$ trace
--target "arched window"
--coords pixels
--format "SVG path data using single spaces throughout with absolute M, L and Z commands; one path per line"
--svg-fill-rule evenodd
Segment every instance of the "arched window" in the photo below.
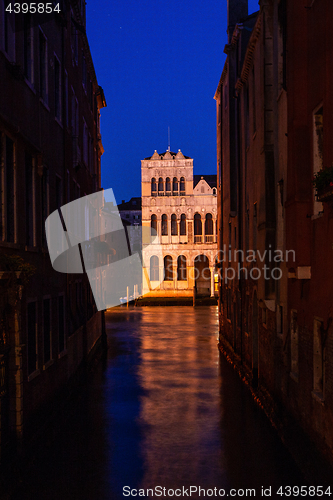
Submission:
M 205 234 L 208 235 L 213 235 L 213 223 L 212 214 L 208 213 L 206 214 L 205 229 Z
M 181 195 L 184 194 L 185 194 L 185 179 L 186 178 L 182 177 L 180 179 L 180 191 Z
M 157 217 L 156 215 L 152 215 L 151 218 L 151 236 L 156 236 L 157 232 Z
M 158 281 L 159 279 L 159 260 L 158 256 L 153 255 L 150 259 L 150 281 Z
M 202 241 L 202 228 L 201 215 L 197 213 L 196 213 L 194 217 L 194 242 L 197 243 L 201 243 Z
M 167 281 L 172 281 L 173 279 L 173 264 L 172 257 L 168 255 L 164 257 L 164 280 Z
M 171 219 L 171 235 L 173 236 L 177 236 L 178 232 L 177 225 L 177 219 L 176 214 L 172 214 Z
M 152 196 L 156 196 L 157 192 L 157 188 L 156 179 L 153 177 L 151 180 L 151 194 Z
M 171 195 L 171 182 L 169 177 L 167 177 L 166 180 L 166 189 L 165 187 L 166 193 L 167 195 Z
M 202 235 L 202 228 L 201 215 L 197 213 L 196 213 L 194 217 L 194 235 Z
M 216 196 L 217 194 L 217 190 L 214 186 L 213 191 L 213 195 Z
M 181 214 L 180 225 L 180 235 L 182 236 L 186 235 L 186 216 L 185 214 Z
M 214 240 L 213 231 L 214 233 L 213 224 L 212 214 L 208 213 L 206 214 L 205 227 L 205 242 L 208 243 L 213 243 Z
M 180 281 L 185 281 L 187 278 L 186 257 L 182 255 L 181 255 L 180 255 L 177 260 L 177 280 Z
M 164 194 L 164 183 L 162 178 L 160 176 L 158 183 L 158 194 L 159 196 L 163 196 Z
M 168 235 L 168 226 L 167 215 L 165 214 L 163 214 L 161 220 L 162 224 L 161 231 L 162 236 L 164 236 Z
M 173 180 L 173 188 L 172 186 L 173 195 L 177 195 L 178 193 L 178 181 L 176 177 L 174 177 Z

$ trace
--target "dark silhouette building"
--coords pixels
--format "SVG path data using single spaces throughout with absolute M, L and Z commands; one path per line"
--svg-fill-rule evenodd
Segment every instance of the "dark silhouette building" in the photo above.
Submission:
M 97 344 L 101 334 L 101 313 L 97 313 L 88 282 L 84 275 L 63 274 L 53 271 L 48 253 L 45 231 L 45 220 L 52 212 L 71 201 L 100 189 L 100 159 L 103 152 L 100 130 L 100 109 L 106 105 L 103 92 L 97 81 L 85 29 L 85 2 L 81 0 L 63 0 L 58 2 L 60 12 L 45 14 L 14 14 L 5 9 L 7 2 L 0 0 L 0 257 L 1 421 L 2 457 L 10 443 L 21 441 L 35 432 L 52 406 L 55 397 L 74 376 Z
M 248 16 L 247 1 L 229 0 L 228 5 L 228 43 L 225 48 L 227 57 L 215 97 L 217 105 L 218 221 L 220 284 L 220 300 L 219 305 L 221 345 L 234 355 L 262 402 L 280 422 L 293 422 L 316 447 L 333 463 L 333 395 L 332 349 L 331 246 L 332 220 L 330 193 L 326 190 L 320 201 L 313 186 L 313 177 L 324 167 L 326 179 L 333 160 L 331 140 L 331 101 L 330 92 L 332 47 L 328 42 L 329 21 L 333 15 L 333 4 L 325 0 L 304 1 L 274 0 L 260 0 L 258 12 Z

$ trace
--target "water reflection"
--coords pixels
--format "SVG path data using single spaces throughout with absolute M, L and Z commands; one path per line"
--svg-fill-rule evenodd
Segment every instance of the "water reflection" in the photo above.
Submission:
M 141 308 L 117 308 L 106 314 L 110 346 L 106 368 L 99 367 L 82 391 L 82 397 L 65 426 L 60 427 L 57 438 L 45 451 L 30 469 L 30 475 L 22 478 L 22 486 L 12 498 L 37 499 L 123 499 L 123 487 L 127 485 L 133 488 L 153 488 L 159 485 L 174 489 L 194 485 L 204 488 L 257 488 L 258 497 L 262 485 L 304 484 L 302 478 L 261 411 L 255 404 L 233 370 L 219 354 L 217 347 L 218 319 L 216 308 L 166 307 Z

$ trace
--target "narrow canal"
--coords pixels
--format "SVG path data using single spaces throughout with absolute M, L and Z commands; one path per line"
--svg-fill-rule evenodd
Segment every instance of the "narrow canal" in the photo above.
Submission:
M 303 485 L 304 480 L 260 409 L 256 405 L 236 374 L 217 350 L 218 320 L 216 307 L 148 307 L 144 308 L 116 308 L 106 314 L 108 339 L 110 346 L 106 362 L 97 366 L 63 426 L 57 430 L 56 437 L 43 450 L 31 466 L 28 475 L 23 475 L 13 499 L 36 500 L 88 499 L 92 500 L 123 499 L 130 489 L 152 489 L 160 485 L 183 498 L 189 496 L 191 486 L 206 489 L 206 496 L 192 491 L 191 498 L 207 498 L 215 488 L 225 490 L 225 496 L 229 495 L 231 489 L 256 489 L 256 497 L 261 497 L 261 487 L 272 487 L 272 498 L 282 498 L 274 492 L 282 485 Z M 173 493 L 165 494 L 164 498 L 170 498 Z M 241 491 L 235 498 L 242 497 Z

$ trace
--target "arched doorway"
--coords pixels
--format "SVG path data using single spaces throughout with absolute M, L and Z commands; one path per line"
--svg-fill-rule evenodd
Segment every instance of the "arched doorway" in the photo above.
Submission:
M 200 255 L 195 258 L 194 264 L 195 282 L 197 295 L 206 296 L 211 296 L 211 273 L 210 269 L 209 260 L 205 255 Z
M 258 386 L 259 360 L 259 350 L 258 327 L 258 307 L 257 294 L 255 290 L 253 297 L 252 312 L 252 375 L 253 373 L 252 383 L 255 388 Z

